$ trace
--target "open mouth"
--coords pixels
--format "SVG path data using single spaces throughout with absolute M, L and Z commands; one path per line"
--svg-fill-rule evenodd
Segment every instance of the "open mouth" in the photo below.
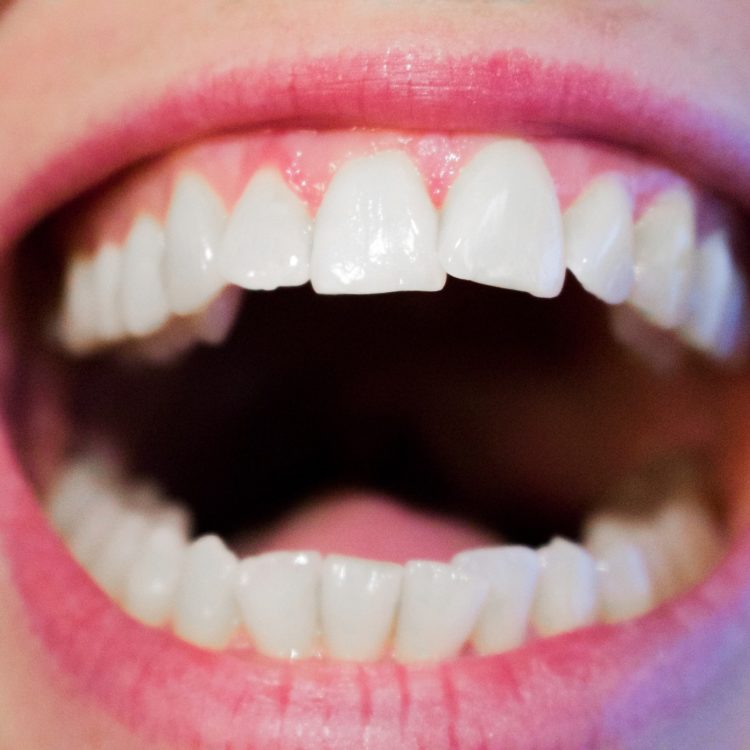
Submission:
M 448 706 L 454 734 L 427 747 L 486 746 L 534 706 L 518 698 L 527 683 L 560 682 L 560 712 L 586 695 L 587 657 L 607 661 L 597 679 L 608 679 L 626 652 L 641 680 L 657 679 L 643 664 L 721 621 L 720 608 L 732 609 L 741 561 L 745 510 L 731 468 L 745 366 L 747 318 L 744 258 L 748 224 L 742 209 L 669 163 L 589 139 L 448 131 L 277 127 L 205 138 L 127 167 L 61 207 L 25 235 L 10 258 L 8 311 L 15 356 L 7 411 L 15 451 L 39 503 L 8 526 L 9 547 L 22 546 L 21 530 L 49 552 L 13 571 L 39 633 L 64 665 L 119 709 L 127 692 L 140 710 L 151 712 L 171 674 L 191 674 L 173 709 L 205 678 L 207 699 L 222 712 L 245 706 L 251 718 L 237 724 L 237 746 L 260 746 L 280 715 L 300 710 L 317 745 L 337 704 L 352 735 L 382 727 L 383 747 L 397 747 L 390 730 L 432 736 L 423 724 Z M 86 634 L 118 641 L 112 669 L 82 642 Z M 513 692 L 522 705 L 503 731 L 491 719 Z M 629 716 L 638 700 L 636 678 L 619 709 Z M 174 737 L 204 743 L 203 729 L 182 727 Z M 64 586 L 72 600 L 49 612 Z M 583 734 L 571 734 L 570 747 L 587 747 Z M 31 523 L 39 507 L 47 521 Z

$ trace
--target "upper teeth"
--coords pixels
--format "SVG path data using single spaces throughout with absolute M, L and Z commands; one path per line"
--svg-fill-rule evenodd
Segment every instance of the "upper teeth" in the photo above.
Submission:
M 392 149 L 350 159 L 339 167 L 328 186 L 314 221 L 307 206 L 274 167 L 263 167 L 253 174 L 229 215 L 215 192 L 203 178 L 191 172 L 178 179 L 163 229 L 153 216 L 138 215 L 122 248 L 105 241 L 93 254 L 73 253 L 68 261 L 61 328 L 64 341 L 73 350 L 85 350 L 126 337 L 154 334 L 171 314 L 200 316 L 228 283 L 249 289 L 271 289 L 310 282 L 318 293 L 363 293 L 441 289 L 448 275 L 547 297 L 559 294 L 567 267 L 588 291 L 613 305 L 627 300 L 653 324 L 678 331 L 693 346 L 721 357 L 731 356 L 741 341 L 745 289 L 722 229 L 700 243 L 696 239 L 696 210 L 691 192 L 679 184 L 656 196 L 635 223 L 631 196 L 619 174 L 596 175 L 562 216 L 554 184 L 539 150 L 524 141 L 500 138 L 481 149 L 461 170 L 449 190 L 440 212 L 435 208 L 419 172 L 405 152 Z M 232 319 L 214 314 L 209 322 L 201 322 L 202 338 L 220 340 Z
M 659 603 L 699 581 L 714 566 L 722 546 L 721 532 L 698 498 L 690 496 L 682 485 L 670 489 L 663 508 L 650 518 L 636 519 L 604 513 L 592 519 L 585 530 L 583 546 L 559 538 L 538 551 L 524 547 L 494 547 L 461 552 L 449 563 L 419 560 L 404 565 L 309 551 L 267 553 L 239 560 L 217 536 L 206 535 L 189 542 L 189 523 L 184 510 L 154 499 L 153 489 L 130 488 L 90 461 L 70 466 L 50 492 L 48 508 L 51 521 L 67 541 L 73 554 L 99 584 L 133 616 L 151 626 L 171 625 L 177 635 L 197 645 L 216 648 L 249 641 L 258 652 L 274 657 L 299 658 L 321 655 L 354 661 L 375 660 L 390 652 L 399 661 L 433 661 L 458 655 L 469 642 L 479 654 L 499 653 L 520 646 L 530 634 L 553 635 L 599 621 L 616 622 L 645 613 Z

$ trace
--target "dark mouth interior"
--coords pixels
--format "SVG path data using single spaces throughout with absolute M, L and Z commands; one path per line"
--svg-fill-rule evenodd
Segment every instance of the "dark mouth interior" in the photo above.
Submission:
M 59 270 L 39 263 L 38 242 L 19 255 L 16 288 L 40 290 L 19 300 L 18 343 L 23 360 L 54 369 L 61 380 L 67 418 L 74 425 L 72 446 L 81 447 L 100 440 L 112 441 L 123 453 L 130 473 L 155 478 L 166 491 L 192 507 L 198 532 L 215 531 L 227 538 L 274 523 L 305 502 L 343 488 L 383 492 L 407 504 L 475 523 L 508 541 L 537 545 L 560 533 L 575 539 L 586 513 L 604 503 L 613 486 L 633 471 L 686 455 L 710 465 L 717 444 L 715 384 L 724 377 L 698 357 L 687 355 L 684 365 L 669 373 L 658 372 L 612 339 L 605 307 L 569 279 L 560 299 L 546 300 L 451 279 L 443 292 L 331 297 L 315 295 L 309 287 L 246 294 L 237 323 L 228 341 L 219 348 L 199 347 L 174 364 L 153 366 L 127 361 L 111 351 L 78 361 L 64 358 L 44 338 L 45 307 L 38 300 L 54 300 Z M 19 394 L 39 380 L 20 367 Z M 27 431 L 18 430 L 21 449 L 30 442 Z

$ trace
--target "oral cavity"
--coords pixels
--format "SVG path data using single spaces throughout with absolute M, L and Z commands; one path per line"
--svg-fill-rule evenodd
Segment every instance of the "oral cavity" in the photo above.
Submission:
M 610 305 L 626 304 L 643 320 L 644 338 L 650 328 L 675 332 L 686 345 L 722 360 L 741 353 L 745 328 L 745 280 L 732 254 L 733 221 L 730 212 L 668 170 L 594 146 L 480 136 L 400 136 L 390 133 L 349 132 L 327 134 L 289 133 L 195 147 L 153 174 L 148 170 L 99 198 L 82 227 L 70 233 L 61 310 L 57 326 L 66 348 L 77 353 L 119 343 L 146 357 L 165 360 L 199 342 L 221 343 L 231 327 L 239 306 L 238 289 L 267 290 L 310 283 L 318 294 L 368 294 L 399 291 L 439 291 L 448 276 L 544 297 L 558 296 L 568 269 L 587 291 Z
M 647 475 L 631 477 L 613 492 L 605 509 L 590 514 L 579 543 L 556 537 L 540 548 L 498 544 L 460 551 L 448 560 L 407 560 L 404 564 L 313 550 L 271 550 L 240 558 L 214 533 L 191 538 L 189 511 L 165 498 L 156 485 L 126 479 L 101 461 L 90 458 L 69 464 L 49 490 L 45 503 L 51 521 L 81 565 L 126 612 L 149 626 L 171 628 L 177 636 L 200 647 L 254 652 L 277 658 L 328 658 L 360 662 L 392 657 L 401 662 L 434 662 L 469 653 L 496 654 L 518 647 L 532 639 L 552 636 L 597 623 L 614 623 L 640 616 L 694 586 L 712 570 L 726 545 L 725 535 L 693 473 L 660 467 L 657 482 Z M 354 503 L 353 513 L 376 534 L 410 523 L 407 515 L 386 505 Z M 341 519 L 338 507 L 330 518 Z

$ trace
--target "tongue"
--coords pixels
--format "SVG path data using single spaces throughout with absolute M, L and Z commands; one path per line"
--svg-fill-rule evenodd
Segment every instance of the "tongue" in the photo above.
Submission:
M 317 550 L 324 554 L 334 553 L 402 563 L 412 559 L 428 559 L 447 562 L 455 553 L 469 548 L 500 543 L 498 538 L 467 523 L 404 507 L 391 498 L 377 494 L 352 492 L 323 497 L 286 518 L 266 533 L 240 544 L 239 553 L 246 554 L 278 550 Z

